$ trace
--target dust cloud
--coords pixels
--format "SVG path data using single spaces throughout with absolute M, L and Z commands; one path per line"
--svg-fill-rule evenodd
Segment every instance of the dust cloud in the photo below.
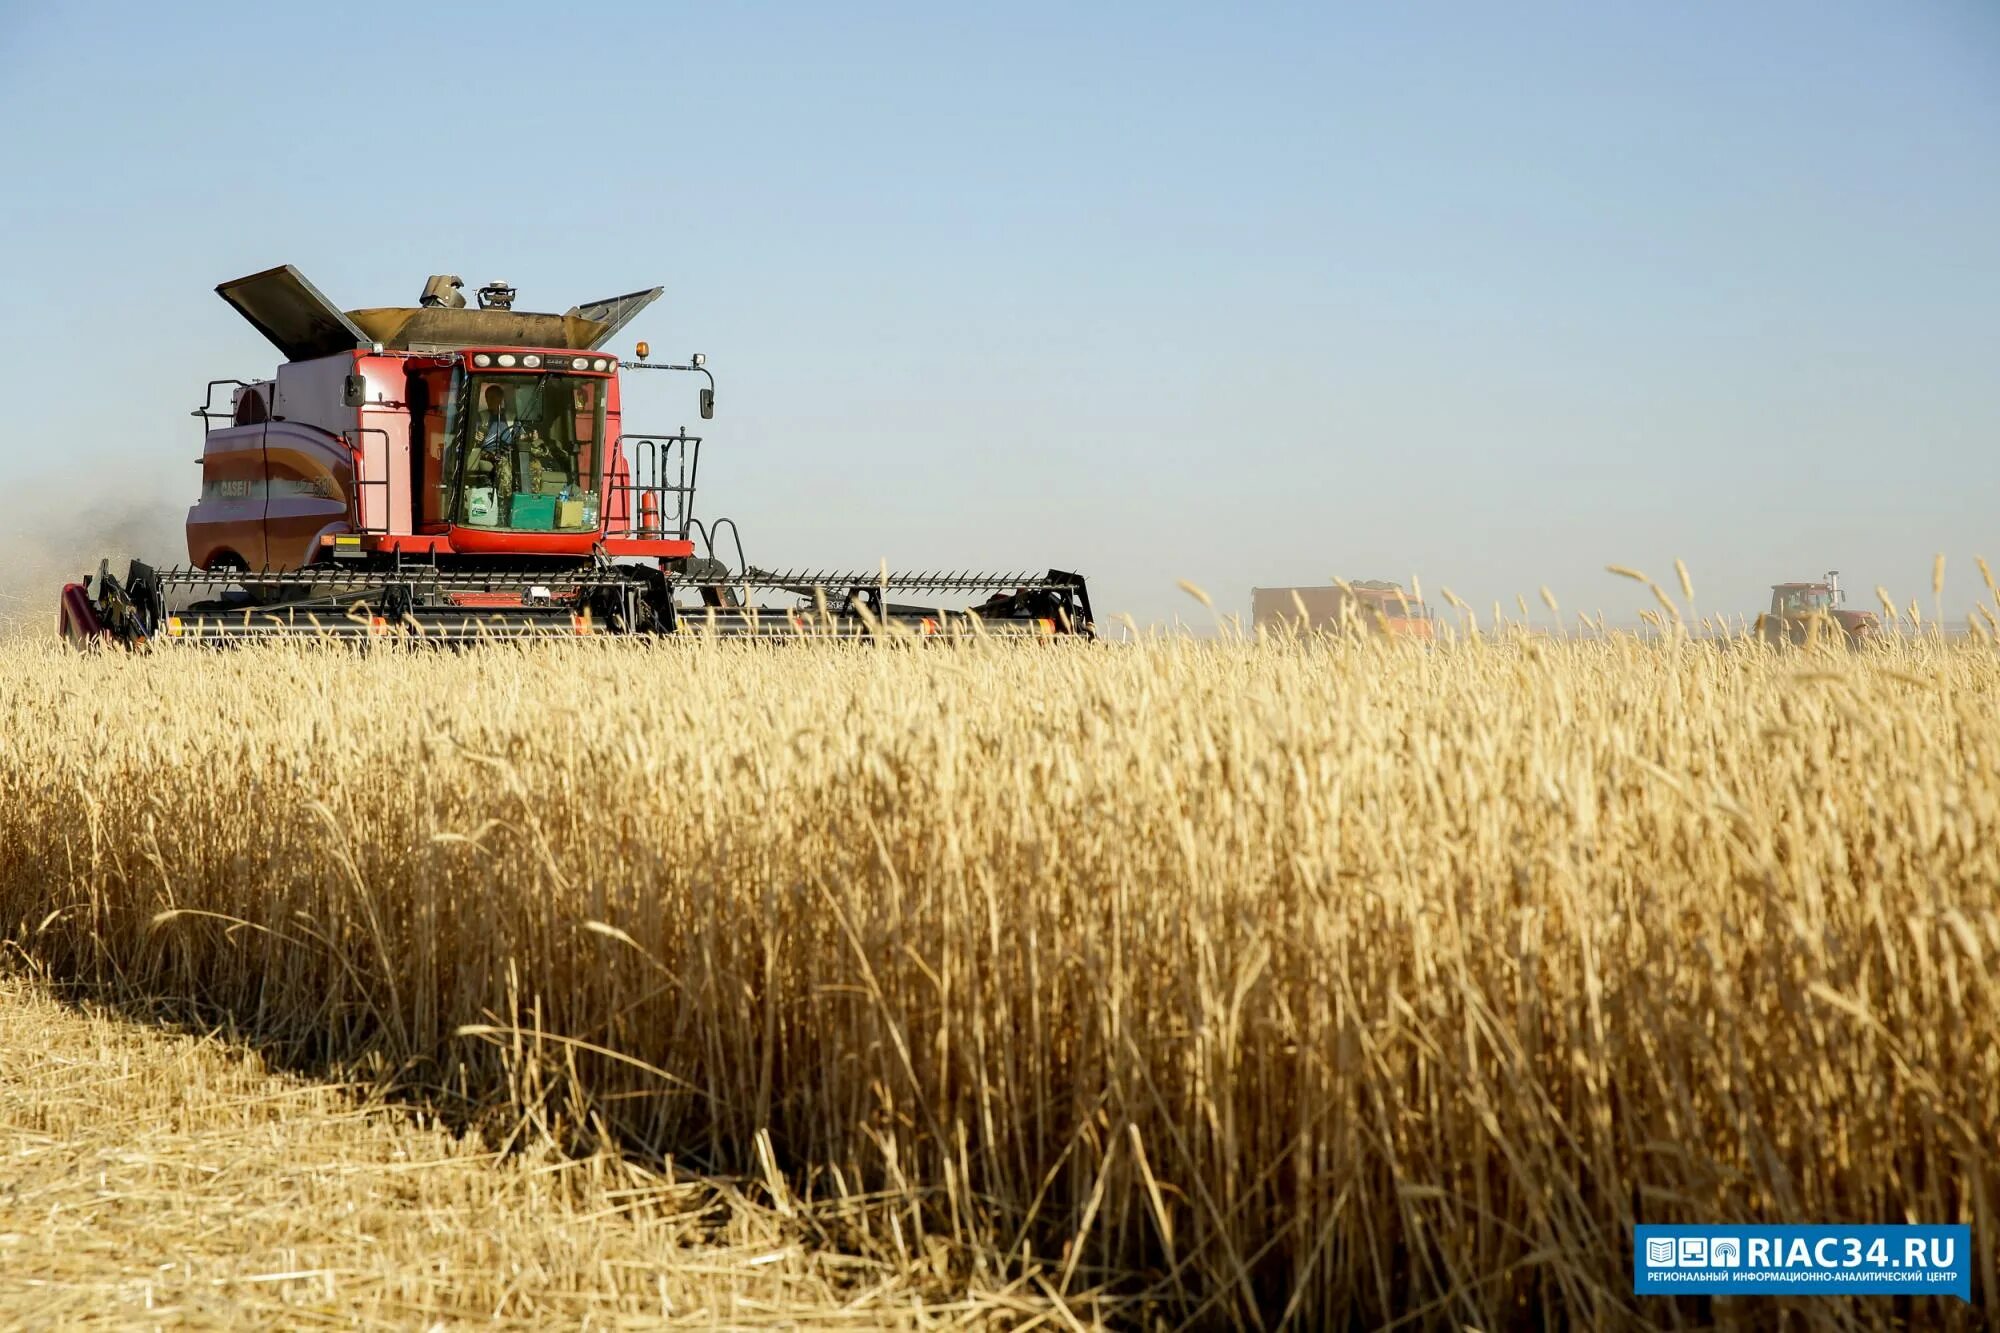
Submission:
M 159 566 L 186 564 L 185 503 L 161 493 L 98 501 L 82 509 L 30 515 L 22 524 L 0 531 L 0 637 L 55 636 L 58 595 L 62 585 L 96 573 L 100 562 L 109 557 L 113 572 L 122 577 L 128 561 L 137 557 Z

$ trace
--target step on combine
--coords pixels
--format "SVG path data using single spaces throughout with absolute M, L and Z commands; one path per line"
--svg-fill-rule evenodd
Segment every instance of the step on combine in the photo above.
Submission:
M 286 357 L 269 380 L 212 380 L 194 415 L 203 422 L 202 491 L 187 518 L 187 564 L 164 568 L 134 560 L 121 578 L 108 567 L 62 590 L 58 628 L 71 643 L 233 642 L 294 636 L 407 637 L 453 642 L 580 634 L 664 634 L 690 630 L 734 636 L 863 637 L 887 632 L 1091 635 L 1093 618 L 1084 579 L 1072 573 L 1017 574 L 772 571 L 747 565 L 734 521 L 693 515 L 701 437 L 624 429 L 620 379 L 626 371 L 681 371 L 701 376 L 700 418 L 713 419 L 715 381 L 698 354 L 683 364 L 651 363 L 645 342 L 624 362 L 605 346 L 661 293 L 659 287 L 547 314 L 514 311 L 514 289 L 489 283 L 469 308 L 457 277 L 433 276 L 416 306 L 339 311 L 291 265 L 223 283 L 216 291 Z

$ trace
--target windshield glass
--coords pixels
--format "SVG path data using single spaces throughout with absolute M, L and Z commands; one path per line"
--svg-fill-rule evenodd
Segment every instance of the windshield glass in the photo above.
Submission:
M 597 528 L 606 380 L 551 373 L 471 376 L 457 430 L 459 448 L 452 521 L 471 527 L 525 531 L 578 532 Z

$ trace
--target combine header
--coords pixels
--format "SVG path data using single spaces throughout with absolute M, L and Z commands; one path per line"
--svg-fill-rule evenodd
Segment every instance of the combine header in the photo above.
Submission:
M 867 636 L 897 625 L 916 631 L 1090 635 L 1093 621 L 1084 579 L 1062 571 L 1016 574 L 767 571 L 746 565 L 734 521 L 693 517 L 701 437 L 624 430 L 619 377 L 630 369 L 701 374 L 700 417 L 713 418 L 714 382 L 699 354 L 681 366 L 620 359 L 603 347 L 661 292 L 659 287 L 546 315 L 513 311 L 514 289 L 498 283 L 479 289 L 479 307 L 467 308 L 457 277 L 432 277 L 418 306 L 339 311 L 289 265 L 218 286 L 217 291 L 287 357 L 270 380 L 213 380 L 194 415 L 203 421 L 202 492 L 187 519 L 188 565 L 161 569 L 135 560 L 121 579 L 108 568 L 62 590 L 59 629 L 72 643 L 225 642 L 300 635 L 417 636 L 448 642 L 591 633 L 669 633 L 688 628 L 728 635 Z M 719 540 L 733 547 L 734 565 L 718 557 Z

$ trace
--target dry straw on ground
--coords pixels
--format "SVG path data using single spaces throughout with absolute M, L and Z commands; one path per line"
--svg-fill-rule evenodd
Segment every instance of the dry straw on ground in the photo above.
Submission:
M 782 1213 L 725 1185 L 668 1179 L 610 1155 L 569 1161 L 536 1147 L 506 1156 L 365 1096 L 364 1089 L 279 1074 L 214 1034 L 163 1032 L 97 1006 L 64 1005 L 17 975 L 0 984 L 0 1327 L 440 1327 L 795 1327 L 803 1312 L 820 1327 L 952 1327 L 971 1319 L 1011 1323 L 1048 1307 L 1047 1300 L 1005 1290 L 955 1297 L 933 1278 L 883 1258 L 829 1253 L 818 1246 L 811 1219 Z
M 198 1003 L 290 1060 L 392 1085 L 506 1146 L 614 1147 L 664 1177 L 690 1167 L 749 1180 L 763 1208 L 808 1221 L 824 1253 L 880 1256 L 962 1293 L 1016 1289 L 1113 1318 L 1251 1326 L 1762 1321 L 1777 1308 L 1633 1298 L 1628 1230 L 1635 1221 L 1931 1221 L 1974 1226 L 1977 1301 L 1997 1299 L 1994 1142 L 2000 1141 L 1999 661 L 1988 644 L 1901 640 L 1862 654 L 1621 637 L 1569 642 L 1490 634 L 1470 642 L 885 648 L 588 645 L 443 654 L 290 652 L 69 657 L 35 646 L 0 649 L 0 929 L 57 977 Z M 1943 1301 L 1784 1301 L 1804 1325 L 1974 1317 Z

